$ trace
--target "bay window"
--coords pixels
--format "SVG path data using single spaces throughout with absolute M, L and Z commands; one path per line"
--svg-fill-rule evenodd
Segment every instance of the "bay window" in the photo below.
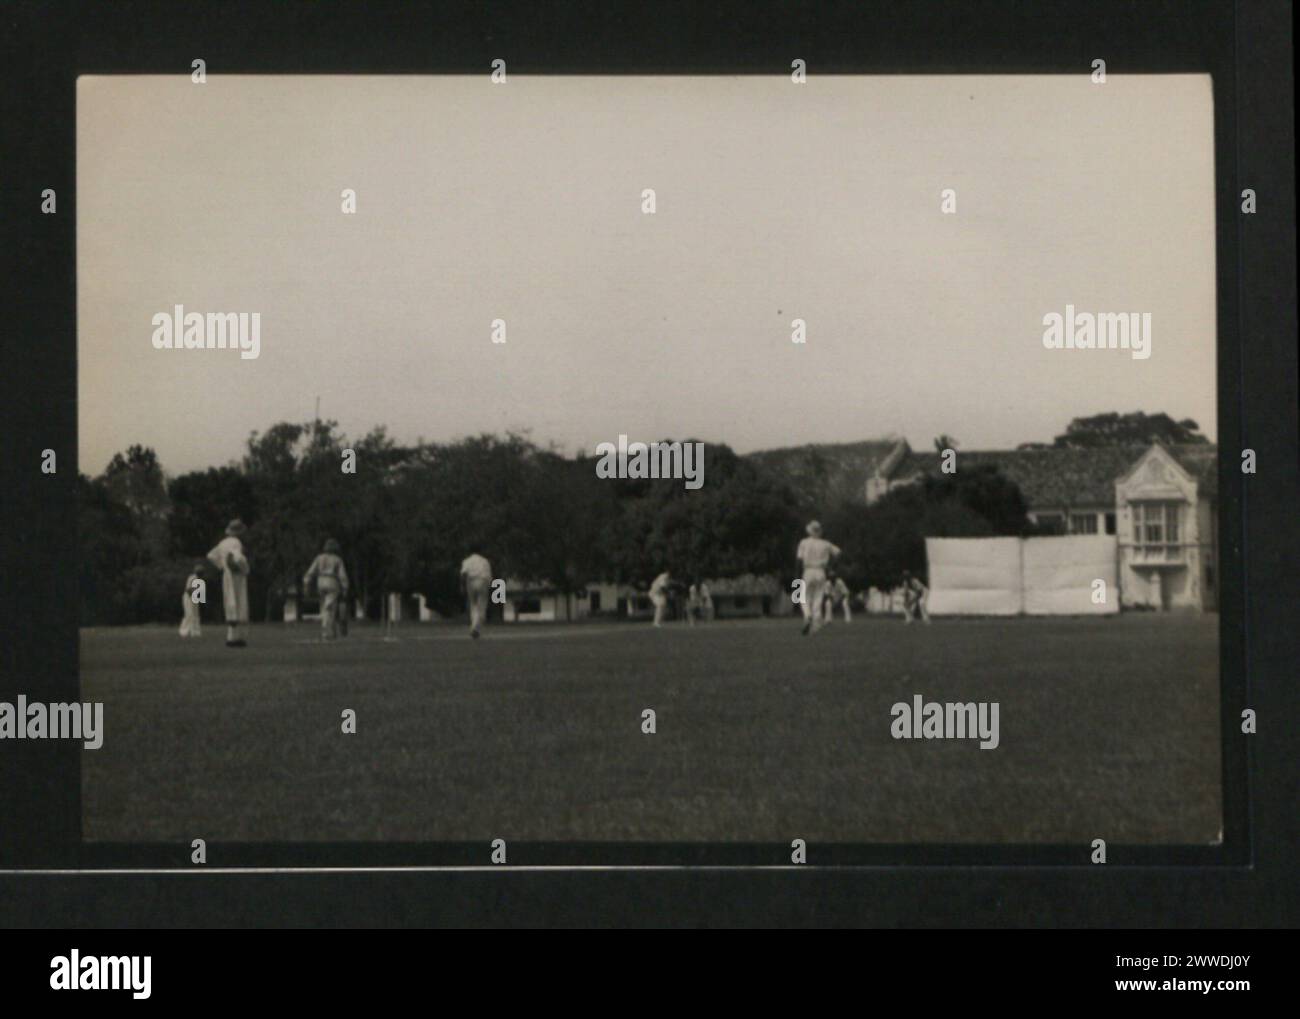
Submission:
M 1134 502 L 1131 506 L 1133 517 L 1133 542 L 1138 558 L 1147 561 L 1174 561 L 1182 559 L 1180 522 L 1181 504 L 1173 502 Z

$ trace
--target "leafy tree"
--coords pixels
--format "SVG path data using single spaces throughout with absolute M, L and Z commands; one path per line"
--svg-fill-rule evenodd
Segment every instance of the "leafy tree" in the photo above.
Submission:
M 447 612 L 461 608 L 458 573 L 460 561 L 472 551 L 489 558 L 498 576 L 550 582 L 562 587 L 572 569 L 563 550 L 564 543 L 574 543 L 576 521 L 567 519 L 561 500 L 568 491 L 557 473 L 563 459 L 538 449 L 519 435 L 499 437 L 484 435 L 449 444 L 428 444 L 397 452 L 381 486 L 386 491 L 377 529 L 383 550 L 385 582 L 424 593 L 434 607 Z
M 249 524 L 255 523 L 258 516 L 253 488 L 247 476 L 238 467 L 226 466 L 179 475 L 168 483 L 168 493 L 171 509 L 169 524 L 171 550 L 178 555 L 202 556 L 220 539 L 228 522 L 237 517 Z
M 1151 415 L 1138 411 L 1124 414 L 1113 412 L 1072 419 L 1064 434 L 1055 437 L 1053 445 L 1057 448 L 1071 448 L 1075 449 L 1148 444 L 1155 442 L 1167 444 L 1206 444 L 1209 440 L 1199 432 L 1199 425 L 1191 418 L 1175 421 L 1163 412 Z
M 169 505 L 165 485 L 164 475 L 154 450 L 137 444 L 129 447 L 125 455 L 119 452 L 115 454 L 102 475 L 103 482 L 111 497 L 123 505 L 138 519 L 165 516 Z
M 346 515 L 349 500 L 359 494 L 355 479 L 342 473 L 344 441 L 334 421 L 315 421 L 304 424 L 278 423 L 262 434 L 251 434 L 242 469 L 251 486 L 258 515 L 244 541 L 254 565 L 249 582 L 253 613 L 259 604 L 268 620 L 290 589 L 294 588 L 327 537 L 333 534 Z
M 925 477 L 923 481 L 927 507 L 933 508 L 951 504 L 961 505 L 987 522 L 992 535 L 1023 535 L 1028 525 L 1027 504 L 1017 485 L 998 471 L 991 463 L 961 469 L 953 474 L 940 474 Z M 930 514 L 924 523 L 931 528 L 942 527 L 942 518 Z M 927 537 L 956 537 L 965 535 L 929 531 Z
M 598 478 L 587 461 L 568 459 L 552 451 L 538 451 L 528 458 L 515 499 L 527 537 L 513 553 L 512 563 L 520 575 L 549 582 L 563 592 L 573 592 L 607 575 L 599 543 L 593 539 L 618 525 L 619 511 L 616 495 L 607 482 Z
M 608 558 L 619 579 L 644 583 L 665 568 L 685 582 L 692 577 L 725 577 L 787 570 L 802 527 L 797 496 L 786 483 L 767 474 L 723 444 L 705 444 L 704 485 L 696 491 L 687 490 L 680 479 L 604 483 L 614 485 L 622 508 L 620 529 L 611 538 Z
M 392 486 L 387 482 L 393 469 L 404 454 L 387 435 L 384 427 L 376 427 L 351 446 L 355 454 L 356 474 L 347 476 L 349 497 L 345 501 L 342 513 L 332 533 L 341 543 L 353 590 L 365 604 L 372 593 L 379 594 L 376 585 L 388 570 L 390 554 L 385 544 L 385 524 L 393 513 Z
M 125 454 L 116 453 L 102 475 L 101 480 L 108 497 L 125 508 L 133 520 L 136 539 L 136 564 L 166 555 L 168 545 L 167 519 L 170 508 L 163 471 L 154 450 L 137 444 L 129 447 Z
M 115 500 L 104 481 L 79 475 L 77 484 L 78 510 L 80 617 L 82 625 L 96 625 L 130 621 L 119 616 L 116 603 L 119 579 L 140 559 L 139 540 L 134 519 L 126 505 Z
M 915 484 L 896 487 L 869 507 L 847 502 L 834 508 L 824 521 L 827 536 L 843 549 L 843 555 L 835 567 L 851 586 L 889 588 L 897 584 L 904 569 L 926 576 L 925 538 L 930 537 L 981 537 L 1028 534 L 1031 526 L 1026 514 L 1026 504 L 1019 488 L 991 465 L 980 465 L 950 474 L 929 475 Z

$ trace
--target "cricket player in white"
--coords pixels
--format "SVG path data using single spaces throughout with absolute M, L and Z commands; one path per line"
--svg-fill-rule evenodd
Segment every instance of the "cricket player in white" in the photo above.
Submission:
M 805 622 L 801 632 L 804 636 L 821 628 L 824 619 L 822 605 L 827 583 L 827 571 L 832 559 L 840 554 L 841 550 L 830 542 L 822 538 L 822 529 L 820 523 L 814 520 L 807 525 L 807 536 L 798 544 L 797 553 L 804 587 L 801 607 Z
M 655 578 L 650 587 L 649 596 L 654 608 L 654 626 L 660 628 L 668 601 L 668 593 L 671 580 L 669 571 L 664 571 Z
M 182 598 L 183 612 L 183 618 L 179 631 L 180 637 L 201 637 L 201 620 L 199 604 L 194 601 L 194 592 L 202 584 L 201 575 L 203 567 L 203 562 L 195 562 L 191 573 L 187 578 Z
M 843 610 L 844 620 L 847 623 L 851 622 L 850 595 L 849 589 L 842 577 L 836 576 L 833 581 L 828 582 L 826 589 L 825 612 L 825 622 L 830 623 L 833 619 L 835 609 L 842 606 Z
M 477 639 L 480 635 L 480 628 L 486 617 L 489 594 L 492 580 L 492 571 L 489 561 L 478 553 L 473 553 L 461 563 L 460 574 L 462 590 L 467 596 L 470 615 L 471 637 Z
M 910 571 L 904 570 L 902 576 L 903 580 L 902 587 L 904 598 L 904 622 L 909 625 L 917 616 L 926 624 L 931 623 L 927 608 L 928 598 L 928 588 L 920 579 L 912 575 Z
M 322 640 L 334 640 L 338 634 L 338 608 L 340 597 L 346 598 L 349 582 L 345 565 L 339 554 L 340 546 L 333 538 L 325 542 L 323 552 L 314 559 L 303 579 L 303 586 L 306 591 L 314 581 L 319 595 L 321 608 Z
M 208 553 L 207 558 L 222 571 L 223 607 L 227 626 L 226 647 L 246 647 L 246 642 L 239 634 L 239 624 L 247 624 L 249 618 L 247 580 L 251 564 L 244 553 L 241 538 L 247 529 L 241 519 L 234 519 L 226 529 L 226 536 Z
M 702 604 L 700 596 L 698 583 L 693 583 L 689 586 L 687 602 L 687 621 L 689 625 L 694 626 L 702 610 Z

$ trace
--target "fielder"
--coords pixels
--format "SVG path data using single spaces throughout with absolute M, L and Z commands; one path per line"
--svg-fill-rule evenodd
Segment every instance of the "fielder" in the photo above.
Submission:
M 707 581 L 703 581 L 699 586 L 699 595 L 701 607 L 702 619 L 707 622 L 714 620 L 714 604 L 712 598 L 710 589 Z
M 828 569 L 832 560 L 840 554 L 841 550 L 830 542 L 822 538 L 822 529 L 820 523 L 814 520 L 807 525 L 807 535 L 798 545 L 797 554 L 804 587 L 801 608 L 805 621 L 801 633 L 805 635 L 818 630 L 823 624 L 822 601 L 826 590 Z
M 251 565 L 244 552 L 241 538 L 246 532 L 246 527 L 241 519 L 234 519 L 226 529 L 226 536 L 207 554 L 207 559 L 222 571 L 223 608 L 227 626 L 226 647 L 247 647 L 246 641 L 240 636 L 239 627 L 249 621 L 247 577 Z
M 903 579 L 902 586 L 904 597 L 904 624 L 910 624 L 917 615 L 924 623 L 929 624 L 930 620 L 927 609 L 928 595 L 928 588 L 920 579 L 912 575 L 910 571 L 904 570 L 902 575 Z
M 338 621 L 340 598 L 346 599 L 349 581 L 345 565 L 339 554 L 340 546 L 334 539 L 328 539 L 324 544 L 322 553 L 315 558 L 303 578 L 303 587 L 308 590 L 314 581 L 320 598 L 321 636 L 322 641 L 336 639 L 338 632 Z
M 204 563 L 196 561 L 189 576 L 187 577 L 182 597 L 183 617 L 178 634 L 183 638 L 190 637 L 201 638 L 201 618 L 199 605 L 193 598 L 194 592 L 202 586 L 201 574 Z
M 825 623 L 831 623 L 836 609 L 842 607 L 845 623 L 851 623 L 850 591 L 842 577 L 837 576 L 827 584 L 825 602 Z
M 655 578 L 650 587 L 649 596 L 654 608 L 654 617 L 653 626 L 661 627 L 664 615 L 668 602 L 668 595 L 671 583 L 671 577 L 669 571 L 664 571 Z
M 476 640 L 480 635 L 480 628 L 486 617 L 489 594 L 492 580 L 492 571 L 489 561 L 478 553 L 473 553 L 462 561 L 460 572 L 460 583 L 462 592 L 467 596 L 470 618 L 470 636 Z
M 687 621 L 690 626 L 694 626 L 699 618 L 702 616 L 702 603 L 699 582 L 690 584 L 687 599 Z

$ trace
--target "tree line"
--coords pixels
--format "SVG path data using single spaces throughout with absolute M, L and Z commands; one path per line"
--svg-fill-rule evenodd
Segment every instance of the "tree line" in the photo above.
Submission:
M 229 520 L 239 516 L 249 527 L 244 543 L 252 562 L 250 606 L 253 619 L 278 620 L 286 597 L 329 536 L 340 541 L 355 593 L 374 617 L 385 591 L 421 592 L 437 612 L 459 613 L 458 564 L 473 550 L 490 558 L 496 574 L 578 592 L 595 580 L 644 585 L 665 568 L 681 581 L 772 574 L 785 583 L 795 576 L 794 550 L 810 517 L 822 519 L 827 535 L 845 550 L 838 569 L 854 589 L 892 586 L 904 568 L 925 575 L 924 538 L 1028 533 L 1024 499 L 1015 485 L 990 467 L 962 471 L 893 490 L 870 507 L 860 498 L 815 506 L 783 476 L 721 444 L 706 443 L 705 484 L 694 492 L 672 479 L 601 479 L 592 456 L 569 456 L 518 435 L 481 435 L 447 443 L 395 444 L 380 427 L 351 442 L 332 420 L 300 424 L 283 422 L 250 436 L 241 461 L 169 477 L 152 448 L 136 445 L 115 456 L 100 476 L 79 478 L 82 625 L 168 621 L 177 617 L 184 578 L 221 536 Z

